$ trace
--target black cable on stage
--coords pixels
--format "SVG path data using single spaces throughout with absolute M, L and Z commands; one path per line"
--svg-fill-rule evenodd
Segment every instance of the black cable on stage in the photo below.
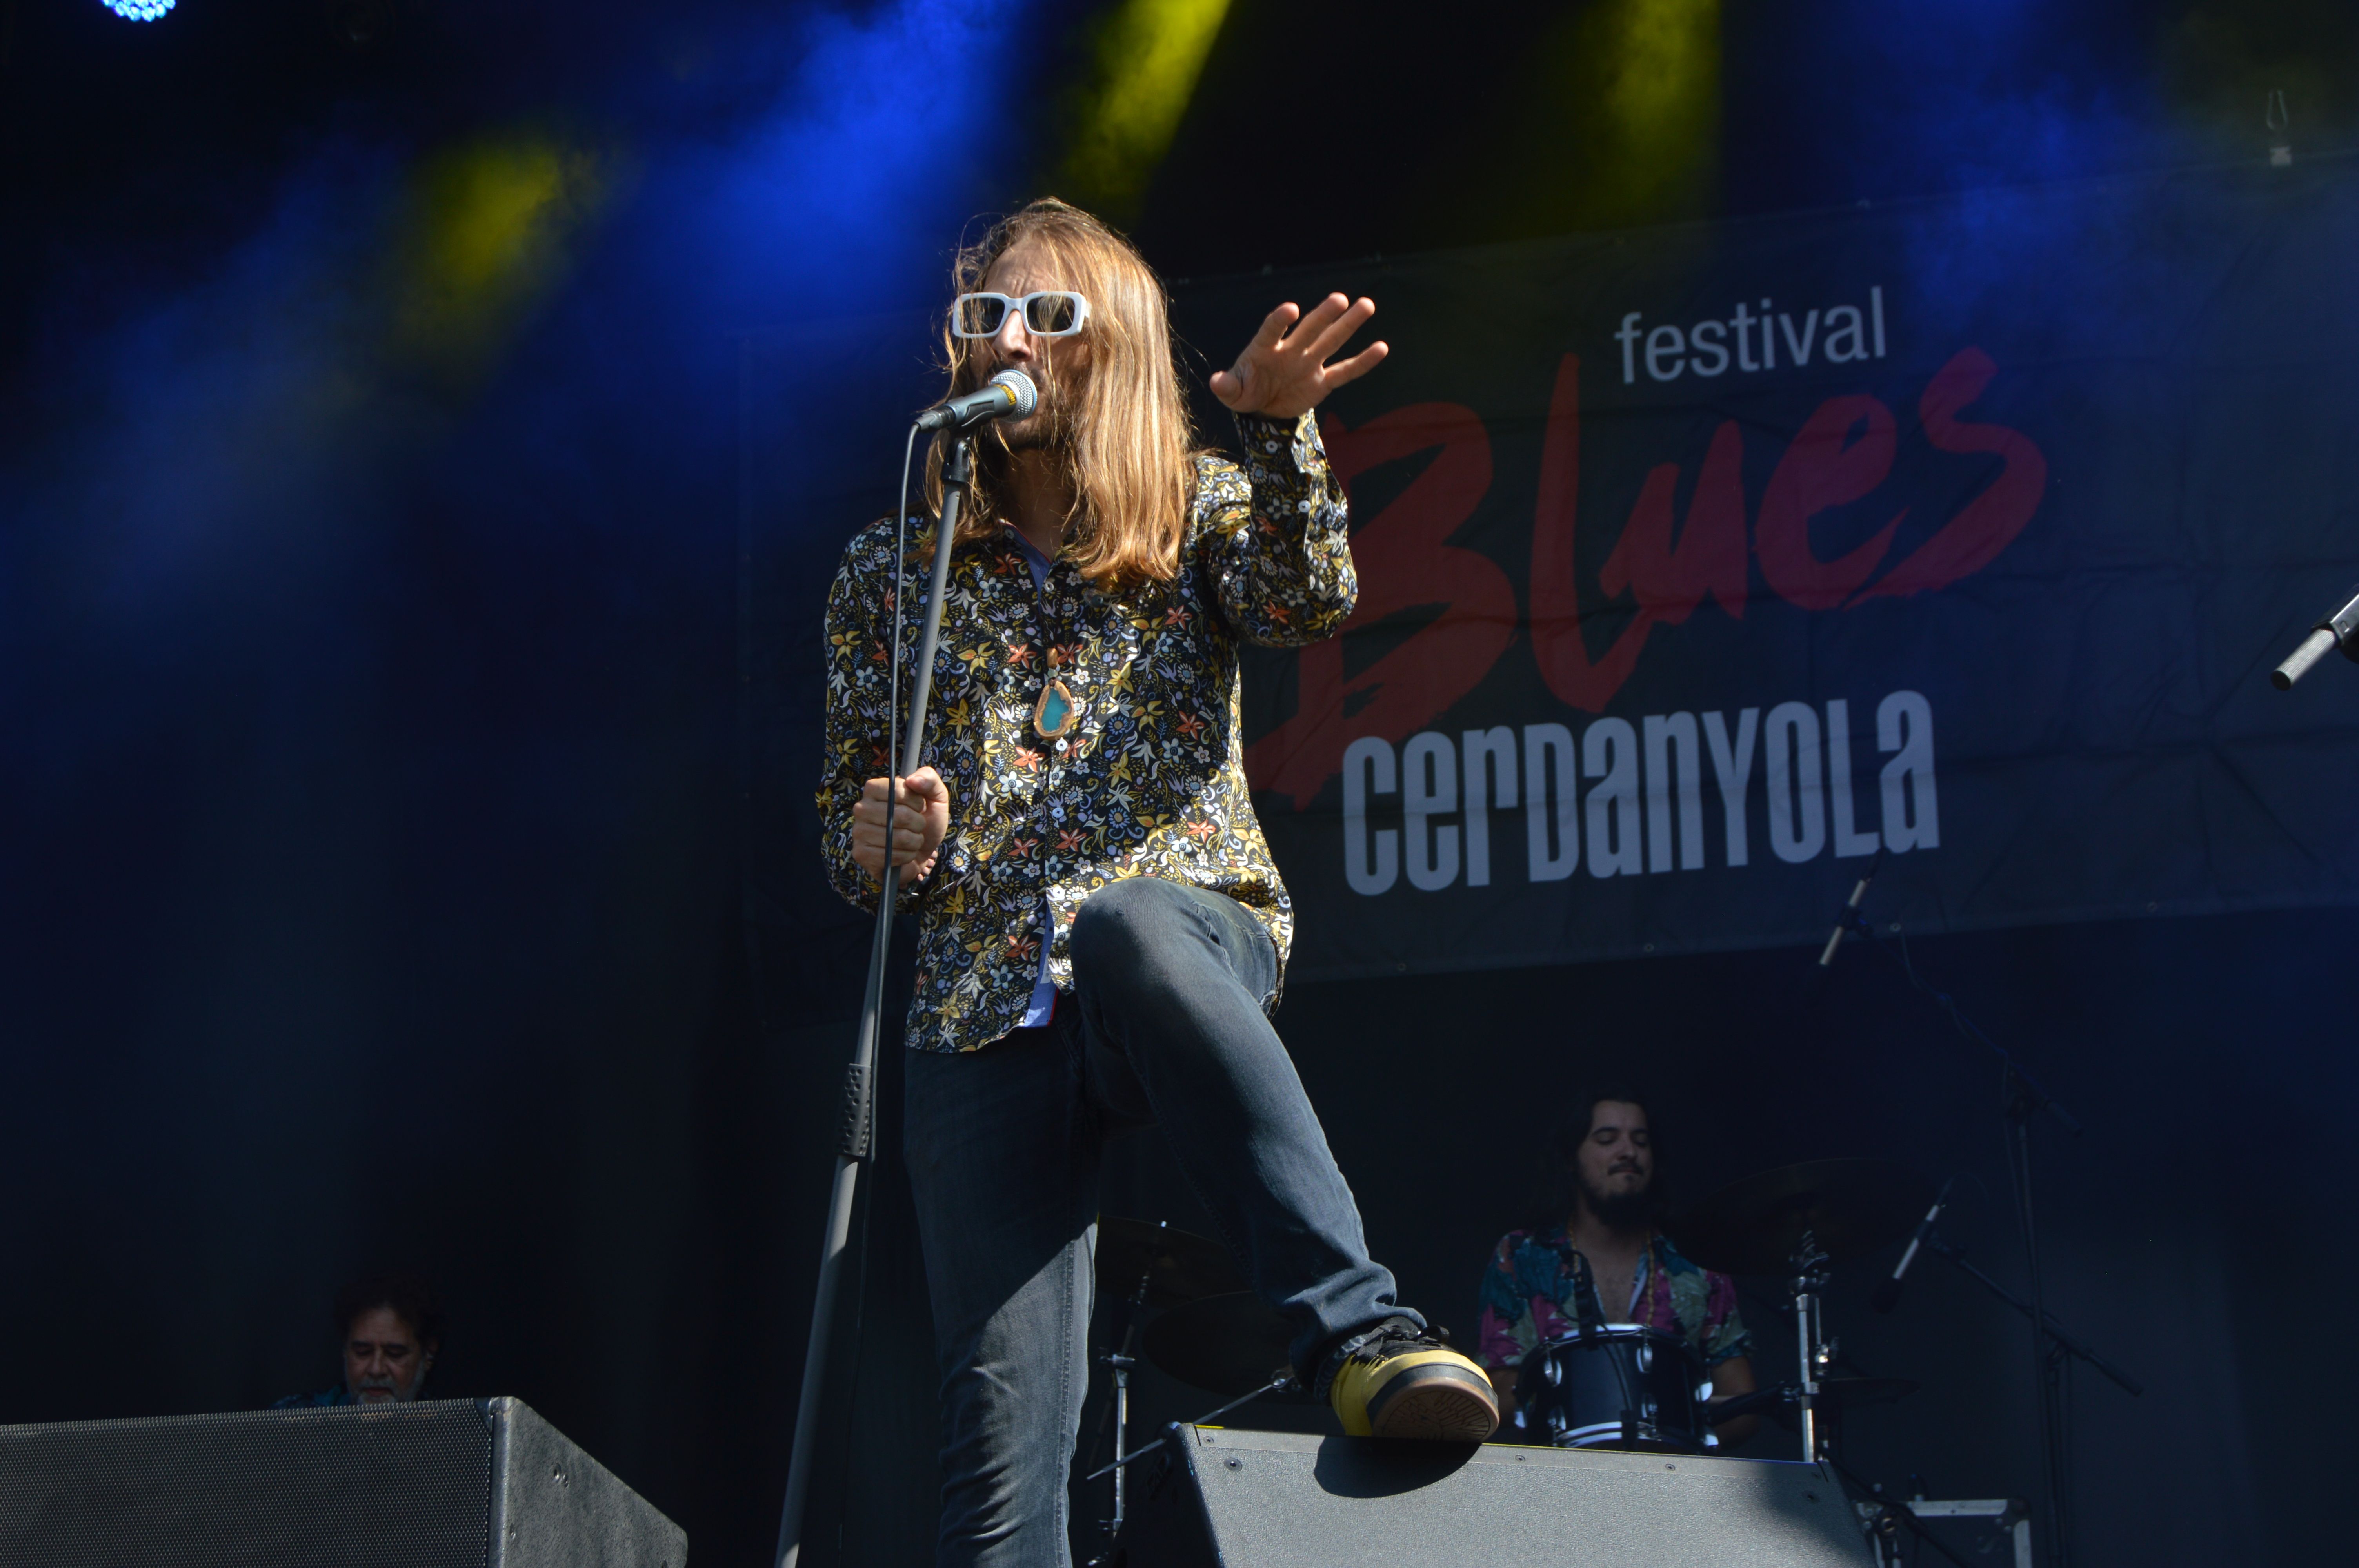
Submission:
M 896 507 L 896 536 L 891 656 L 888 674 L 888 739 L 886 757 L 888 782 L 886 836 L 886 865 L 891 863 L 893 813 L 897 805 L 898 719 L 900 716 L 898 685 L 905 604 L 906 540 L 909 474 L 912 465 L 917 428 L 913 426 L 905 439 L 905 454 Z

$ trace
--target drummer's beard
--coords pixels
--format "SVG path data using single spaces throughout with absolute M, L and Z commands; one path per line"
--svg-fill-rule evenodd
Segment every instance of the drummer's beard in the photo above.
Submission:
M 1583 1177 L 1577 1177 L 1585 1205 L 1593 1217 L 1610 1230 L 1624 1231 L 1644 1228 L 1650 1223 L 1654 1206 L 1651 1183 L 1629 1191 L 1601 1193 Z

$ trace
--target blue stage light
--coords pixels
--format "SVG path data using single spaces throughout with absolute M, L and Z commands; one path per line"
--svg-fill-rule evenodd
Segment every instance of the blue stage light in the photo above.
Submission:
M 125 19 L 138 21 L 152 21 L 159 18 L 174 8 L 178 0 L 102 0 L 107 8 Z

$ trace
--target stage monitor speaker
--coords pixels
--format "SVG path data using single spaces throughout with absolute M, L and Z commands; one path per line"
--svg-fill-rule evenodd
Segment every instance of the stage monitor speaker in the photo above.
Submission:
M 0 1427 L 0 1568 L 684 1568 L 686 1534 L 518 1400 L 505 1398 Z
M 1122 1549 L 1125 1568 L 1560 1568 L 1567 1563 L 1730 1563 L 1755 1568 L 1872 1568 L 1875 1559 L 1843 1492 L 1821 1467 L 1788 1462 L 1513 1446 L 1423 1444 L 1180 1426 L 1174 1452 L 1136 1491 Z

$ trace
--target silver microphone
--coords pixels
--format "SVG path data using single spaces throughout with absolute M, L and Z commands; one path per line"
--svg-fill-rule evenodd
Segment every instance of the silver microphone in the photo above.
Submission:
M 999 372 L 980 390 L 946 400 L 919 416 L 916 423 L 919 430 L 967 429 L 997 417 L 1024 417 L 1038 408 L 1039 390 L 1028 375 L 1018 370 L 1011 369 Z
M 2339 645 L 2347 656 L 2359 663 L 2359 588 L 2354 588 L 2343 605 L 2316 623 L 2309 637 L 2271 673 L 2271 684 L 2278 690 L 2288 690 L 2326 654 Z
M 1818 962 L 1821 968 L 1830 968 L 1835 957 L 1848 922 L 1845 915 L 1857 912 L 1868 887 L 1883 863 L 1886 850 L 1880 847 L 1875 856 L 1856 885 L 1827 941 Z
M 1941 1188 L 1930 1208 L 1917 1227 L 1905 1250 L 1889 1276 L 1878 1284 L 1872 1299 L 1874 1309 L 1880 1314 L 1889 1314 L 1897 1303 L 1903 1281 L 1932 1230 L 1949 1199 L 1956 1179 L 1953 1175 Z

